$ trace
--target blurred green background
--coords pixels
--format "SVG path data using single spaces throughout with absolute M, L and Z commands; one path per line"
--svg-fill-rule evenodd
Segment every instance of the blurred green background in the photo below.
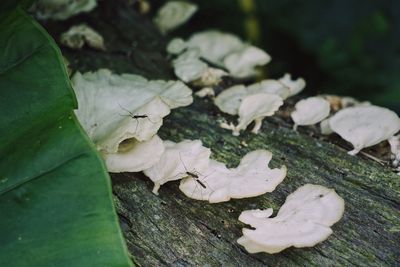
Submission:
M 191 0 L 199 5 L 199 12 L 184 26 L 172 33 L 173 36 L 187 36 L 196 31 L 213 28 L 234 33 L 265 49 L 273 58 L 267 69 L 269 77 L 278 78 L 286 72 L 290 72 L 295 76 L 302 76 L 307 80 L 306 94 L 331 93 L 342 95 L 349 95 L 394 109 L 400 114 L 400 1 L 390 0 L 381 1 L 338 0 L 224 0 L 212 1 L 208 0 Z M 164 1 L 153 1 L 153 7 L 157 7 Z

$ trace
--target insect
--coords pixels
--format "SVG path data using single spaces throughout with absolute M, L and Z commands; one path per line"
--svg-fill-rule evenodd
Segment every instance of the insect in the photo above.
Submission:
M 181 153 L 179 153 L 180 160 L 182 164 L 185 169 L 186 170 L 180 174 L 184 177 L 181 177 L 187 179 L 191 178 L 190 180 L 186 180 L 184 179 L 181 183 L 185 184 L 186 190 L 182 190 L 188 197 L 199 200 L 208 200 L 210 197 L 215 191 L 210 185 L 207 181 L 207 177 L 208 177 L 214 173 L 214 169 L 210 174 L 204 175 L 199 172 L 195 170 L 188 170 L 186 165 L 182 157 Z M 190 195 L 187 190 L 187 185 L 188 187 L 193 189 L 192 193 Z
M 200 180 L 199 174 L 201 175 L 200 173 L 195 170 L 191 171 L 193 172 L 188 171 L 184 162 L 181 156 L 181 152 L 179 152 L 180 161 L 181 161 L 185 169 L 185 173 L 188 177 L 192 178 L 205 189 L 208 187 Z
M 124 114 L 118 114 L 121 116 L 127 116 L 131 117 L 131 118 L 136 120 L 137 124 L 136 125 L 135 133 L 136 132 L 139 124 L 139 119 L 145 119 L 145 118 L 149 121 L 154 124 L 155 122 L 151 120 L 147 114 L 134 114 L 130 111 L 122 106 L 118 103 L 118 104 L 120 107 L 122 109 L 128 113 L 129 114 L 122 115 Z

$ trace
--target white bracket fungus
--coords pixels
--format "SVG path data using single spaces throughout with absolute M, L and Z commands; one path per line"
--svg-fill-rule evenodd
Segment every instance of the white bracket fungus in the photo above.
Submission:
M 239 135 L 240 131 L 246 129 L 249 124 L 254 120 L 256 124 L 251 132 L 257 133 L 261 127 L 262 121 L 265 117 L 273 115 L 283 103 L 283 99 L 279 95 L 266 93 L 262 92 L 264 87 L 255 86 L 251 87 L 246 87 L 243 85 L 237 85 L 223 91 L 215 98 L 214 102 L 221 111 L 233 115 L 239 115 L 238 125 L 232 128 L 229 124 L 226 128 L 231 128 L 234 135 Z M 255 91 L 260 89 L 260 93 Z
M 178 180 L 190 176 L 195 178 L 208 169 L 209 159 L 211 153 L 210 149 L 203 147 L 200 140 L 185 140 L 179 143 L 175 143 L 171 141 L 164 141 L 165 150 L 158 162 L 148 169 L 144 170 L 144 174 L 150 178 L 154 183 L 153 193 L 158 194 L 160 186 L 169 181 Z
M 162 6 L 158 11 L 153 21 L 162 33 L 166 33 L 171 31 L 175 29 L 189 20 L 198 9 L 197 5 L 189 2 L 179 1 L 169 1 Z
M 186 43 L 182 38 L 173 38 L 168 44 L 166 49 L 169 54 L 176 55 L 180 54 L 187 48 Z
M 219 83 L 222 77 L 228 74 L 224 71 L 219 69 L 208 67 L 208 65 L 200 59 L 199 50 L 193 49 L 185 51 L 181 54 L 175 59 L 172 62 L 174 69 L 175 74 L 178 78 L 187 83 L 192 82 L 193 85 L 201 87 L 206 86 L 211 86 Z
M 280 96 L 272 94 L 261 93 L 248 96 L 243 99 L 239 107 L 238 116 L 239 114 L 238 124 L 233 132 L 234 135 L 239 135 L 241 130 L 245 130 L 249 124 L 253 121 L 255 121 L 255 124 L 252 130 L 253 133 L 257 134 L 262 125 L 262 121 L 265 117 L 273 115 L 279 108 L 283 104 L 283 100 Z
M 149 168 L 158 162 L 165 150 L 163 141 L 156 135 L 147 141 L 138 142 L 135 138 L 127 139 L 123 141 L 119 144 L 118 153 L 102 153 L 105 163 L 109 172 L 117 173 L 122 172 L 138 172 L 143 170 Z
M 277 253 L 289 247 L 293 246 L 298 248 L 303 247 L 311 247 L 328 238 L 332 233 L 330 226 L 340 220 L 344 212 L 344 201 L 333 189 L 329 189 L 318 185 L 306 184 L 298 189 L 287 197 L 284 204 L 274 218 L 270 218 L 273 212 L 272 209 L 262 210 L 248 210 L 241 213 L 239 220 L 254 227 L 254 230 L 244 228 L 242 231 L 243 236 L 239 238 L 237 242 L 241 245 L 245 247 L 248 252 L 253 253 L 264 252 L 272 254 Z
M 167 47 L 167 51 L 172 54 L 178 54 L 186 48 L 186 52 L 191 51 L 197 51 L 194 53 L 198 53 L 198 60 L 202 59 L 213 64 L 217 67 L 228 70 L 230 75 L 237 78 L 245 78 L 256 75 L 255 67 L 267 64 L 271 59 L 269 55 L 262 50 L 254 46 L 252 46 L 243 42 L 237 37 L 231 34 L 217 31 L 205 31 L 192 35 L 186 43 L 182 43 L 179 39 L 173 39 Z M 182 68 L 182 65 L 178 65 L 179 61 L 172 62 L 177 76 L 182 79 L 178 74 L 178 73 L 182 74 L 182 70 L 177 71 L 178 66 Z M 194 80 L 194 77 L 189 80 L 186 78 L 185 82 L 190 82 Z M 186 68 L 194 68 L 189 66 L 189 62 L 186 62 Z M 198 65 L 198 62 L 192 60 L 192 64 Z
M 207 71 L 208 65 L 199 59 L 199 55 L 200 55 L 198 50 L 188 50 L 183 53 L 173 60 L 172 65 L 173 65 L 175 74 L 178 78 L 187 83 L 201 78 L 206 71 Z
M 36 12 L 38 18 L 43 19 L 65 20 L 73 16 L 83 12 L 88 12 L 95 8 L 97 4 L 97 0 L 39 0 L 34 4 L 34 8 Z
M 209 30 L 193 34 L 188 40 L 187 45 L 188 49 L 199 49 L 201 57 L 214 64 L 218 65 L 223 66 L 223 62 L 224 58 L 234 51 L 238 51 L 243 48 L 244 44 L 238 37 L 232 34 L 228 33 L 224 33 L 219 31 L 213 30 Z
M 329 119 L 330 128 L 344 139 L 352 144 L 354 148 L 353 150 L 348 152 L 348 154 L 353 155 L 357 154 L 362 149 L 366 147 L 372 146 L 391 137 L 400 130 L 400 120 L 396 113 L 388 109 L 372 105 L 370 106 L 361 106 L 342 109 Z
M 283 77 L 278 80 L 290 89 L 290 92 L 289 97 L 295 95 L 299 93 L 305 88 L 306 84 L 305 80 L 301 78 L 299 78 L 296 80 L 292 80 L 290 74 L 286 73 Z
M 330 112 L 330 102 L 320 97 L 310 97 L 308 98 L 297 102 L 295 106 L 295 110 L 291 114 L 292 119 L 295 123 L 294 128 L 296 129 L 298 125 L 312 125 L 317 123 L 328 117 Z
M 244 198 L 257 196 L 267 192 L 271 192 L 282 182 L 286 175 L 286 168 L 284 165 L 279 169 L 271 169 L 267 166 L 272 157 L 271 152 L 264 150 L 256 150 L 249 153 L 243 157 L 238 167 L 233 169 L 229 169 L 223 164 L 214 160 L 210 160 L 209 168 L 201 175 L 196 179 L 192 177 L 187 177 L 181 181 L 180 190 L 187 196 L 194 199 L 207 201 L 214 203 L 227 201 L 232 198 Z
M 283 100 L 287 99 L 290 96 L 291 92 L 290 88 L 285 85 L 278 80 L 268 79 L 267 80 L 263 80 L 257 83 L 252 84 L 246 87 L 249 94 L 266 93 L 279 95 Z
M 221 92 L 214 100 L 214 104 L 223 112 L 232 115 L 237 115 L 239 110 L 240 105 L 242 101 L 249 93 L 245 86 L 243 85 L 235 85 Z
M 271 61 L 271 57 L 266 53 L 262 50 L 256 47 L 252 46 L 245 46 L 238 51 L 233 52 L 226 56 L 223 61 L 225 67 L 229 72 L 233 76 L 237 78 L 244 78 L 254 76 L 256 75 L 256 71 L 255 67 L 259 66 L 263 66 Z
M 79 106 L 75 113 L 89 136 L 106 159 L 106 163 L 113 163 L 108 167 L 116 172 L 142 170 L 139 166 L 142 159 L 135 157 L 135 151 L 127 151 L 127 147 L 134 149 L 140 149 L 154 145 L 153 149 L 158 151 L 162 149 L 154 136 L 162 124 L 162 118 L 170 113 L 170 109 L 191 104 L 193 100 L 191 90 L 180 81 L 163 81 L 159 80 L 149 81 L 141 76 L 128 74 L 116 75 L 107 70 L 103 69 L 96 72 L 89 72 L 84 74 L 76 73 L 72 79 Z M 114 159 L 130 157 L 134 158 L 130 167 L 124 163 L 116 164 Z M 120 144 L 126 140 L 128 146 Z M 115 166 L 126 166 L 120 169 Z M 148 168 L 145 163 L 142 168 Z M 155 151 L 153 155 L 159 155 Z M 151 159 L 156 161 L 157 157 Z
M 61 35 L 60 40 L 61 43 L 66 46 L 73 49 L 81 49 L 85 43 L 90 47 L 100 50 L 105 50 L 105 47 L 103 38 L 100 34 L 90 27 L 85 24 L 81 24 L 72 27 L 66 32 Z

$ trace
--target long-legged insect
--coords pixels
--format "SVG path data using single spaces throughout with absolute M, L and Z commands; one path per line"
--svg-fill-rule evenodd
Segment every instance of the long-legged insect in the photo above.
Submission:
M 198 171 L 194 170 L 192 171 L 188 171 L 184 162 L 181 156 L 181 152 L 179 152 L 180 161 L 181 161 L 185 169 L 185 174 L 189 177 L 193 179 L 205 189 L 207 188 L 205 184 L 200 180 L 199 174 L 201 175 Z
M 124 115 L 120 114 L 118 115 L 123 116 L 127 116 L 131 117 L 131 118 L 136 120 L 137 124 L 136 125 L 135 131 L 136 133 L 139 123 L 139 119 L 143 119 L 145 118 L 150 121 L 150 122 L 154 124 L 155 122 L 151 120 L 147 114 L 134 114 L 130 111 L 127 109 L 123 107 L 118 103 L 118 104 L 120 107 L 122 109 L 127 112 L 129 113 Z
M 207 174 L 209 175 L 204 175 L 199 172 L 196 170 L 189 171 L 186 166 L 181 156 L 181 152 L 179 152 L 180 161 L 181 161 L 185 169 L 186 178 L 191 178 L 196 182 L 195 189 L 194 187 L 192 194 L 189 196 L 192 198 L 197 190 L 200 190 L 200 200 L 206 200 L 203 196 L 204 191 L 202 190 L 209 191 L 214 192 L 214 191 L 210 185 L 206 182 L 206 178 L 214 172 Z M 203 189 L 199 188 L 198 187 L 199 184 Z M 201 177 L 202 180 L 200 180 L 200 175 Z

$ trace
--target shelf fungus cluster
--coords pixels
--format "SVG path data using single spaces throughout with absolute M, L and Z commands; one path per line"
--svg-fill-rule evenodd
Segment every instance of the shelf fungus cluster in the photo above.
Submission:
M 277 253 L 289 247 L 293 246 L 298 248 L 305 247 L 311 247 L 328 238 L 332 233 L 331 226 L 335 223 L 340 220 L 344 212 L 344 201 L 335 191 L 318 185 L 306 184 L 298 189 L 287 197 L 286 201 L 275 217 L 271 218 L 273 211 L 272 209 L 260 210 L 248 210 L 241 213 L 239 220 L 246 224 L 251 225 L 254 229 L 243 228 L 243 236 L 239 238 L 237 242 L 244 247 L 250 253 L 264 252 L 272 254 Z
M 105 69 L 94 72 L 89 72 L 84 74 L 76 73 L 72 79 L 79 106 L 76 114 L 82 125 L 104 158 L 109 172 L 137 172 L 149 168 L 159 160 L 165 148 L 161 139 L 156 135 L 163 122 L 163 117 L 169 114 L 171 109 L 192 104 L 192 91 L 180 81 L 166 81 L 156 80 L 150 81 L 140 76 L 128 74 L 116 75 Z
M 172 62 L 176 76 L 184 82 L 193 82 L 200 86 L 210 86 L 216 84 L 220 81 L 222 76 L 229 75 L 235 78 L 246 78 L 254 76 L 257 72 L 256 67 L 265 65 L 271 60 L 270 56 L 261 49 L 244 42 L 234 35 L 214 30 L 209 30 L 203 32 L 195 33 L 186 41 L 180 38 L 176 38 L 172 40 L 167 47 L 167 52 L 177 57 Z
M 311 97 L 297 102 L 291 116 L 294 123 L 295 130 L 298 125 L 313 125 L 320 122 L 321 133 L 327 135 L 332 133 L 336 133 L 344 139 L 352 144 L 354 149 L 348 152 L 351 156 L 360 152 L 363 148 L 372 146 L 386 140 L 390 140 L 400 129 L 400 119 L 396 113 L 386 108 L 373 105 L 368 102 L 362 102 L 350 97 L 343 97 L 331 95 L 320 95 L 322 96 Z
M 305 83 L 303 79 L 291 80 L 291 76 L 289 74 L 285 74 L 281 79 L 276 80 L 270 79 L 255 83 L 248 86 L 242 85 L 236 85 L 225 90 L 218 95 L 214 100 L 215 105 L 223 112 L 232 115 L 239 115 L 238 125 L 223 123 L 222 122 L 221 127 L 231 130 L 234 135 L 239 135 L 241 130 L 245 130 L 254 120 L 255 124 L 252 130 L 253 133 L 257 133 L 261 127 L 263 119 L 268 116 L 272 116 L 283 104 L 285 99 L 299 92 L 305 87 Z

